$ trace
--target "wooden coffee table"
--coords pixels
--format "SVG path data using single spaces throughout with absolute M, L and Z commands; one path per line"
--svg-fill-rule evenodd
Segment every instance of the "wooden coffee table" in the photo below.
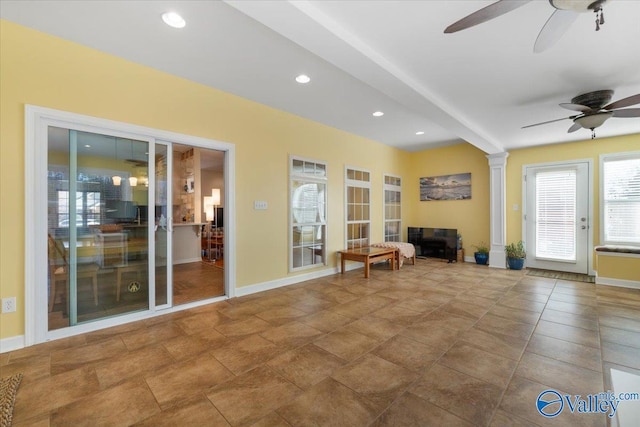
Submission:
M 398 258 L 398 248 L 386 248 L 364 247 L 362 248 L 358 248 L 347 250 L 339 251 L 341 258 L 341 273 L 345 273 L 345 261 L 348 260 L 360 262 L 364 263 L 364 277 L 369 279 L 370 269 L 370 265 L 373 263 L 385 260 L 391 260 L 391 269 L 395 271 Z

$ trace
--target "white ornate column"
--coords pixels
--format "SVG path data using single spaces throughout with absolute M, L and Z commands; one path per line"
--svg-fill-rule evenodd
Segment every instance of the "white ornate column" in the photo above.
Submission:
M 490 171 L 490 243 L 489 266 L 493 268 L 506 268 L 506 258 L 504 250 L 506 243 L 506 168 L 508 152 L 486 155 L 489 161 Z

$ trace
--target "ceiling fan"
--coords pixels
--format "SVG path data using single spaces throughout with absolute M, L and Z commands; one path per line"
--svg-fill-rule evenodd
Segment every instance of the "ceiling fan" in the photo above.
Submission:
M 603 6 L 608 0 L 548 0 L 555 9 L 541 30 L 534 45 L 534 52 L 538 53 L 547 49 L 559 40 L 577 18 L 579 13 L 593 11 L 596 15 L 596 31 L 600 31 L 600 26 L 604 24 Z M 499 0 L 471 14 L 447 27 L 444 33 L 452 33 L 466 29 L 495 18 L 518 8 L 530 2 L 532 0 Z
M 573 120 L 574 124 L 568 130 L 569 134 L 581 128 L 590 129 L 592 132 L 592 138 L 595 138 L 595 128 L 600 126 L 611 117 L 626 118 L 640 117 L 640 108 L 636 108 L 620 109 L 640 103 L 640 94 L 638 94 L 609 103 L 614 92 L 613 90 L 600 90 L 579 95 L 573 98 L 570 103 L 561 103 L 560 106 L 567 109 L 581 112 L 578 114 L 567 117 L 524 126 L 522 129 L 569 119 Z

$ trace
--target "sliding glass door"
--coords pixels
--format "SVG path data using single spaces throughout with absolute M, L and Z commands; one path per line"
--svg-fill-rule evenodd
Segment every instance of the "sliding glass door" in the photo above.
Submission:
M 48 320 L 49 330 L 57 329 L 149 308 L 149 220 L 156 214 L 149 211 L 149 170 L 148 166 L 149 142 L 50 126 L 48 130 L 48 153 L 47 172 Z

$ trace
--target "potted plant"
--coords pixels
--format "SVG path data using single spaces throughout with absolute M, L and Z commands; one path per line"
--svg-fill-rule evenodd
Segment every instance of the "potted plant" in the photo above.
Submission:
M 505 247 L 505 250 L 507 258 L 507 262 L 510 269 L 515 270 L 521 270 L 524 265 L 524 261 L 526 257 L 526 252 L 524 247 L 524 243 L 520 240 L 519 242 L 510 244 Z
M 486 265 L 488 261 L 489 253 L 489 249 L 487 244 L 483 242 L 481 242 L 477 245 L 472 246 L 477 250 L 474 252 L 474 256 L 476 263 L 477 264 L 482 265 Z

